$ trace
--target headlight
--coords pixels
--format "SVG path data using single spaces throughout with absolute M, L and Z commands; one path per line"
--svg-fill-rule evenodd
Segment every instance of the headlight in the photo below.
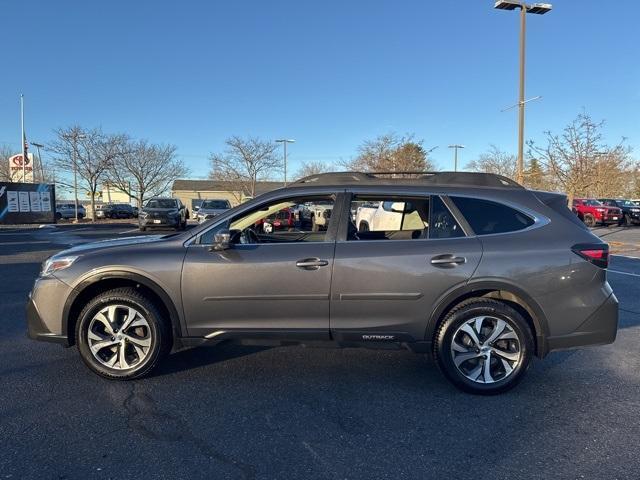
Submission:
M 67 257 L 51 258 L 46 260 L 43 265 L 40 276 L 47 276 L 52 274 L 57 271 L 65 269 L 69 267 L 74 263 L 78 256 L 65 256 Z
M 597 208 L 595 209 L 599 212 L 604 212 L 607 210 L 603 208 Z
M 631 208 L 630 210 L 635 213 L 640 212 L 640 209 L 636 208 Z

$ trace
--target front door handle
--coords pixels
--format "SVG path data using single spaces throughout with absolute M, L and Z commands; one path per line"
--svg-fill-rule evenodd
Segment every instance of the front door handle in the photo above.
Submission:
M 430 262 L 433 265 L 440 268 L 452 268 L 458 265 L 466 263 L 466 258 L 464 257 L 455 256 L 451 254 L 444 254 L 433 257 Z
M 327 266 L 329 262 L 327 260 L 323 260 L 318 258 L 308 258 L 304 259 L 296 261 L 296 267 L 308 270 L 316 270 L 320 267 Z

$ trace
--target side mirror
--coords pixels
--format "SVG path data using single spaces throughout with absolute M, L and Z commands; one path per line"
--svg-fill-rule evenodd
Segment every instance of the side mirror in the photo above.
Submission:
M 212 245 L 211 250 L 216 251 L 222 251 L 230 248 L 231 244 L 231 234 L 229 230 L 224 229 L 214 235 L 214 240 Z

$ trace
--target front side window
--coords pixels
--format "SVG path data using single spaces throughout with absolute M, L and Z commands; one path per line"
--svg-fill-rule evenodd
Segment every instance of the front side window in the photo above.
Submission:
M 474 198 L 460 197 L 450 197 L 467 221 L 477 235 L 482 235 L 511 232 L 521 230 L 533 225 L 534 221 L 531 217 L 513 208 L 496 202 Z
M 241 244 L 286 243 L 299 242 L 326 242 L 327 233 L 332 217 L 333 208 L 335 203 L 333 196 L 315 196 L 275 200 L 269 203 L 264 204 L 249 212 L 245 212 L 234 217 L 227 223 L 216 226 L 202 234 L 200 240 L 200 244 L 212 244 L 214 235 L 221 229 L 228 228 L 232 235 L 232 244 Z

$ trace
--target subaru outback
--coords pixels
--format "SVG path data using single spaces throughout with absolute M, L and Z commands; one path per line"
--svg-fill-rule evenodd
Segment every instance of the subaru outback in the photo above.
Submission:
M 614 342 L 617 333 L 618 303 L 607 280 L 608 246 L 591 233 L 569 209 L 565 195 L 528 190 L 505 177 L 489 174 L 444 172 L 403 178 L 361 173 L 333 173 L 308 177 L 234 208 L 193 229 L 168 236 L 155 235 L 85 244 L 58 253 L 45 261 L 26 306 L 29 337 L 77 347 L 83 362 L 94 372 L 109 379 L 135 379 L 151 372 L 168 352 L 208 342 L 277 345 L 303 344 L 340 347 L 401 348 L 432 356 L 444 375 L 456 386 L 471 393 L 492 394 L 509 390 L 522 379 L 533 357 L 543 357 L 555 350 Z M 254 227 L 276 213 L 300 205 L 332 209 L 325 229 L 317 230 L 301 222 L 295 228 L 265 231 Z M 395 220 L 358 228 L 353 214 L 360 206 L 389 204 Z

